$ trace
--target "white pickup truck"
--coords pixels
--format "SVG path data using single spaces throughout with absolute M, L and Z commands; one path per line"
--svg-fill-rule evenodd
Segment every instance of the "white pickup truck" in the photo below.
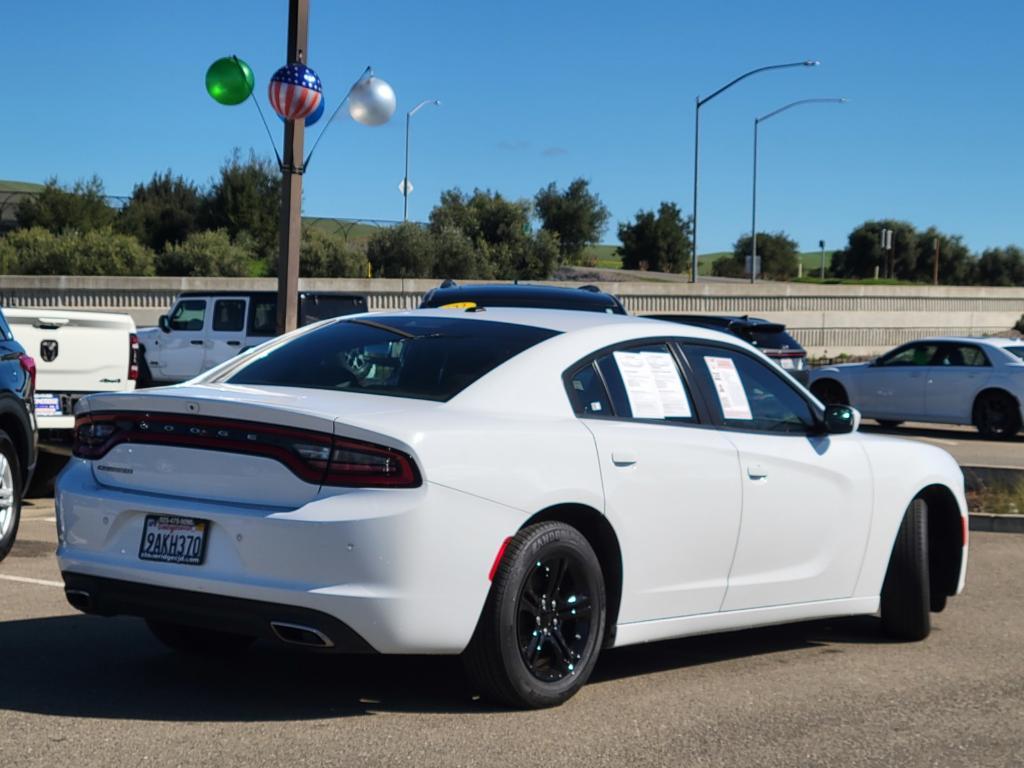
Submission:
M 138 343 L 134 321 L 129 315 L 45 308 L 35 309 L 10 308 L 3 311 L 14 337 L 35 360 L 37 370 L 35 404 L 40 450 L 52 453 L 65 453 L 70 446 L 74 424 L 73 406 L 81 396 L 94 393 L 134 390 L 138 374 Z
M 141 345 L 140 368 L 140 386 L 171 384 L 186 381 L 252 347 L 261 344 L 276 335 L 277 307 L 277 294 L 269 291 L 190 291 L 179 294 L 169 313 L 160 317 L 158 327 L 141 328 L 138 333 Z M 303 326 L 328 318 L 367 311 L 367 297 L 361 293 L 299 292 L 299 325 Z

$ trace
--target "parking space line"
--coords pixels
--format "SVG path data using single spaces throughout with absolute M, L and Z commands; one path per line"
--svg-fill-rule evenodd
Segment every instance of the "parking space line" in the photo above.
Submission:
M 49 517 L 22 517 L 21 522 L 30 522 L 39 521 L 53 523 L 57 521 L 54 515 Z
M 63 582 L 25 577 L 6 574 L 0 574 L 0 580 L 4 580 L 16 582 L 33 584 L 37 585 L 64 588 L 64 583 Z

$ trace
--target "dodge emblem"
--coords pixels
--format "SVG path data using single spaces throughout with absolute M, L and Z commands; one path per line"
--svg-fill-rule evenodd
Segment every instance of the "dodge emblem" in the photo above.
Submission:
M 42 360 L 47 362 L 51 362 L 57 358 L 58 354 L 58 340 L 47 339 L 40 342 L 40 352 Z

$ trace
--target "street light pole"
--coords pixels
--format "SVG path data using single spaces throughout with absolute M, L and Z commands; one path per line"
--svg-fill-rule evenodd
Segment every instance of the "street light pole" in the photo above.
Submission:
M 698 257 L 697 242 L 697 228 L 699 168 L 700 109 L 705 104 L 720 94 L 746 78 L 765 71 L 795 67 L 811 67 L 820 65 L 820 61 L 812 60 L 807 61 L 765 66 L 753 69 L 737 77 L 703 99 L 698 94 L 696 98 L 695 117 L 693 202 L 691 226 L 692 260 L 690 282 L 697 282 Z
M 760 123 L 785 111 L 797 106 L 814 103 L 846 103 L 847 99 L 835 97 L 836 98 L 814 98 L 795 101 L 755 119 L 754 124 L 752 204 L 751 255 L 750 282 L 755 283 L 757 272 L 757 241 L 756 218 L 757 194 L 758 146 L 758 129 Z
M 403 222 L 408 220 L 408 205 L 409 183 L 409 161 L 410 131 L 411 117 L 422 108 L 430 104 L 440 106 L 441 101 L 428 99 L 421 102 L 407 112 L 406 120 L 405 143 L 405 159 L 404 174 L 402 186 L 403 198 Z

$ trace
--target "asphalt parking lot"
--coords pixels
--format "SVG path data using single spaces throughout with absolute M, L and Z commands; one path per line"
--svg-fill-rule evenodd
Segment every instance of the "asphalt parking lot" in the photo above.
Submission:
M 0 567 L 0 729 L 6 766 L 212 765 L 225 766 L 457 765 L 636 766 L 1008 766 L 1024 764 L 1024 662 L 1021 658 L 1024 617 L 1020 575 L 1024 570 L 1024 535 L 974 533 L 968 590 L 935 619 L 932 637 L 920 644 L 887 643 L 870 617 L 814 622 L 614 650 L 603 654 L 591 684 L 564 707 L 539 713 L 494 710 L 476 699 L 463 681 L 457 660 L 444 658 L 326 657 L 259 646 L 240 658 L 220 662 L 180 657 L 164 650 L 137 620 L 82 617 L 65 604 L 53 552 L 55 541 L 52 500 L 34 500 L 26 506 L 18 543 Z

